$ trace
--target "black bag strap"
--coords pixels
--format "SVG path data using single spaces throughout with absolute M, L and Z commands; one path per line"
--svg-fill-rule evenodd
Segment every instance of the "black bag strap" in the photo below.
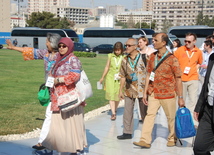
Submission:
M 146 54 L 140 54 L 142 55 L 142 59 L 146 68 L 147 64 Z
M 174 54 L 169 53 L 171 54 L 166 55 L 157 65 L 153 70 L 154 73 L 155 71 L 160 65 L 161 64 L 162 64 L 164 60 L 165 60 L 172 55 Z

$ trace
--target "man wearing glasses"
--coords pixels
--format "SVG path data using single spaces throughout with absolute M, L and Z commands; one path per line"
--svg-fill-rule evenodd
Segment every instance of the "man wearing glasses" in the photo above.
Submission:
M 130 139 L 132 138 L 133 126 L 133 114 L 135 99 L 138 99 L 140 108 L 141 117 L 143 122 L 146 115 L 147 107 L 147 106 L 143 104 L 142 100 L 144 87 L 145 87 L 146 69 L 146 65 L 145 65 L 141 55 L 137 49 L 138 45 L 138 43 L 137 39 L 131 38 L 129 39 L 128 39 L 125 45 L 126 49 L 125 53 L 129 54 L 122 60 L 120 72 L 120 78 L 121 76 L 120 83 L 120 88 L 119 95 L 120 99 L 124 99 L 125 101 L 124 111 L 123 118 L 123 124 L 124 128 L 123 130 L 123 134 L 117 137 L 119 140 Z
M 181 76 L 183 87 L 183 96 L 185 101 L 186 99 L 186 95 L 188 94 L 189 101 L 187 105 L 187 108 L 189 108 L 191 112 L 192 116 L 194 111 L 198 96 L 199 77 L 198 70 L 203 61 L 202 51 L 198 49 L 195 45 L 197 38 L 196 34 L 192 33 L 187 33 L 185 39 L 185 45 L 177 49 L 174 53 L 174 55 L 178 58 L 179 62 L 182 72 L 182 78 Z

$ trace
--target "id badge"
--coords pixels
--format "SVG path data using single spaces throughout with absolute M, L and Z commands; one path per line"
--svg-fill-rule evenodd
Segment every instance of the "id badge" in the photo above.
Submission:
M 149 79 L 149 80 L 154 81 L 155 73 L 153 72 L 151 72 Z
M 190 67 L 185 67 L 184 72 L 184 74 L 189 74 L 190 71 Z
M 120 80 L 120 78 L 119 73 L 115 73 L 117 74 L 114 74 L 114 80 Z
M 54 85 L 54 77 L 48 77 L 46 82 L 45 86 L 52 88 Z

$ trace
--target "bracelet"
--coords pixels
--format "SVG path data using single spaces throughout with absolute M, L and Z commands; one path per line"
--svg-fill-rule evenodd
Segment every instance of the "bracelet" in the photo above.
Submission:
M 178 96 L 179 98 L 183 98 L 183 96 Z

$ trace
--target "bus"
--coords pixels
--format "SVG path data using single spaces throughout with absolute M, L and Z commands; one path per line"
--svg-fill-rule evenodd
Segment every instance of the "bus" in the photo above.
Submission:
M 40 49 L 44 49 L 47 48 L 46 45 L 46 43 L 47 33 L 56 33 L 58 34 L 62 37 L 66 37 L 71 38 L 74 42 L 78 42 L 78 36 L 75 31 L 74 31 L 70 29 L 43 29 L 35 27 L 29 28 L 31 27 L 27 27 L 25 28 L 16 28 L 12 29 L 11 34 L 11 39 L 12 41 L 16 39 L 17 39 L 18 43 L 17 46 L 20 47 L 32 47 Z
M 110 44 L 114 45 L 115 43 L 119 41 L 123 43 L 125 43 L 126 42 L 128 38 L 130 38 L 134 36 L 146 36 L 149 40 L 150 44 L 152 40 L 152 34 L 155 33 L 154 30 L 150 29 L 122 29 L 104 28 L 86 28 L 83 34 L 83 42 L 89 45 L 91 46 L 89 47 L 94 47 L 101 44 Z
M 185 34 L 189 32 L 194 33 L 197 35 L 197 40 L 196 45 L 198 48 L 202 45 L 205 40 L 205 38 L 209 35 L 213 35 L 214 31 L 214 27 L 211 27 L 203 25 L 198 25 L 196 26 L 179 26 L 171 27 L 168 31 L 168 33 L 174 35 L 179 39 L 180 39 L 181 43 L 184 44 L 185 36 Z

